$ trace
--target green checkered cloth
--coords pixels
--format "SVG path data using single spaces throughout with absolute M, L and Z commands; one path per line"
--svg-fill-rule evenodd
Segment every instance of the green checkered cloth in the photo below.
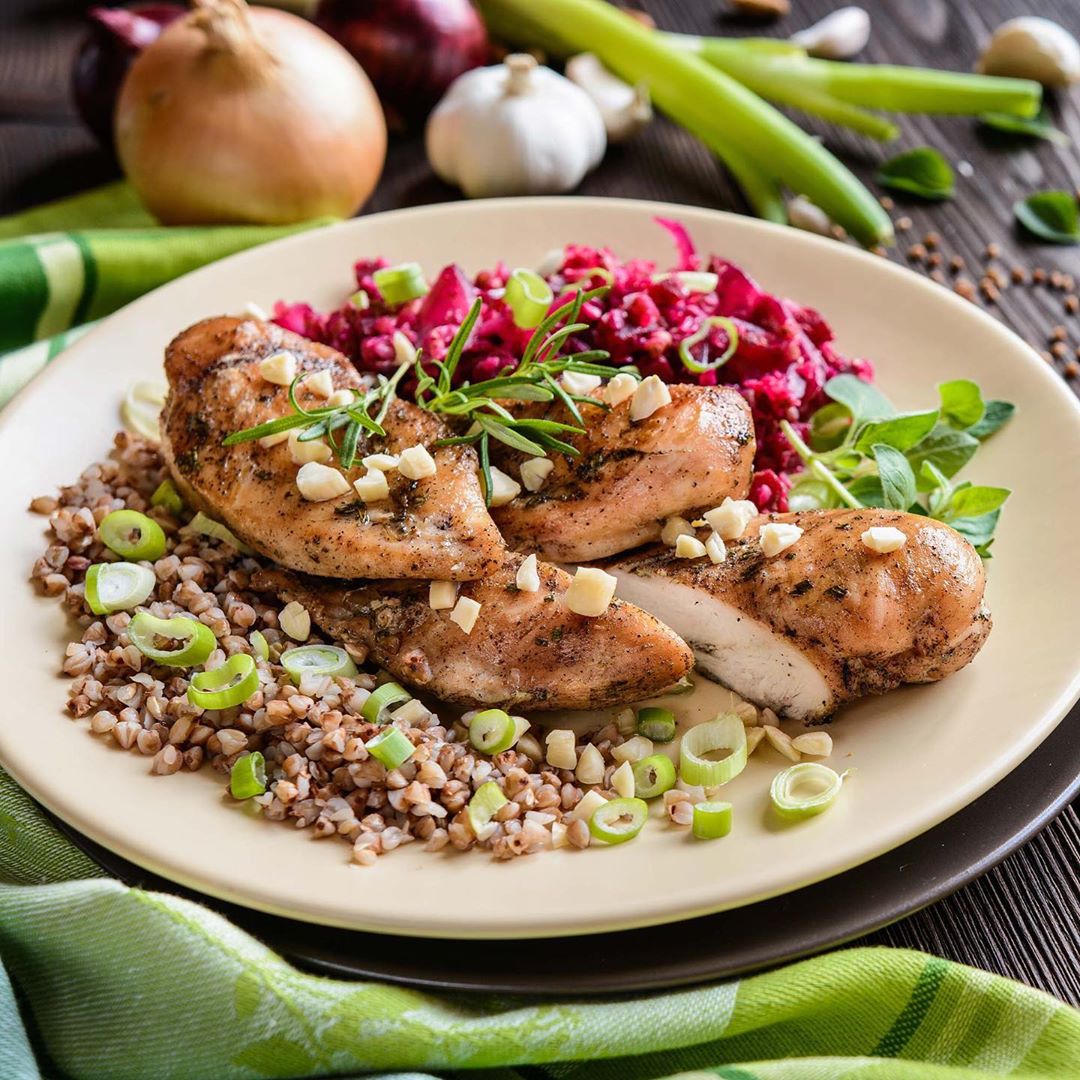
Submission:
M 540 1002 L 518 999 L 437 996 L 383 984 L 338 981 L 303 974 L 212 911 L 176 897 L 127 888 L 107 875 L 67 840 L 13 780 L 0 770 L 0 1080 L 70 1077 L 76 1080 L 227 1080 L 269 1077 L 375 1076 L 405 1080 L 475 1076 L 477 1080 L 690 1080 L 973 1080 L 1005 1076 L 1038 1080 L 1080 1080 L 1080 1014 L 1041 992 L 918 952 L 853 948 L 741 980 L 634 999 Z M 0 357 L 0 388 L 21 385 L 78 330 L 78 320 L 94 318 L 193 266 L 283 232 L 250 228 L 162 230 L 147 221 L 122 185 L 0 225 L 0 256 L 0 330 L 8 347 L 41 338 L 49 342 Z

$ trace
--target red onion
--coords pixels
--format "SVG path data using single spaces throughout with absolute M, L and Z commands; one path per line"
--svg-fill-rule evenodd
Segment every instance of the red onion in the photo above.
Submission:
M 490 48 L 483 23 L 469 0 L 321 0 L 314 21 L 349 50 L 371 79 L 386 110 L 398 126 L 422 120 L 442 96 L 451 82 L 464 72 L 487 62 Z
M 157 38 L 164 27 L 185 13 L 185 7 L 179 4 L 159 3 L 142 3 L 126 9 L 94 7 L 88 13 L 92 25 L 75 58 L 72 76 L 72 87 L 75 104 L 82 119 L 103 145 L 110 148 L 114 147 L 113 118 L 120 87 L 129 67 L 137 55 Z

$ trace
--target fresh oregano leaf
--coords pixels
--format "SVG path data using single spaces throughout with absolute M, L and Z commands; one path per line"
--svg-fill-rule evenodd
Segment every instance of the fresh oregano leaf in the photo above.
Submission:
M 1015 406 L 1008 402 L 997 400 L 987 401 L 982 418 L 968 429 L 968 433 L 981 441 L 993 434 L 1009 420 L 1015 411 Z
M 833 402 L 817 409 L 810 419 L 810 447 L 819 452 L 831 450 L 837 447 L 843 442 L 853 423 L 851 411 L 844 405 L 839 402 Z
M 884 187 L 913 194 L 928 200 L 941 200 L 951 198 L 955 193 L 955 177 L 952 167 L 938 151 L 929 147 L 920 147 L 901 153 L 883 164 L 878 171 L 877 180 Z
M 856 422 L 872 419 L 878 419 L 892 416 L 895 412 L 893 406 L 883 394 L 870 384 L 851 374 L 842 374 L 829 379 L 824 386 L 825 393 L 835 401 L 847 407 Z
M 939 384 L 938 388 L 941 405 L 941 419 L 954 428 L 967 429 L 977 423 L 984 415 L 985 407 L 979 386 L 975 382 L 965 379 L 958 379 Z
M 859 433 L 855 445 L 856 449 L 868 453 L 874 444 L 883 443 L 901 451 L 906 451 L 921 441 L 934 427 L 939 415 L 938 410 L 901 414 L 884 420 L 872 421 L 865 424 Z
M 921 471 L 924 462 L 930 462 L 946 477 L 952 477 L 970 460 L 980 445 L 978 440 L 966 432 L 960 431 L 939 424 L 929 435 L 907 453 L 907 458 L 914 472 L 920 476 L 918 486 L 921 491 L 928 491 L 939 485 L 927 479 Z
M 1036 117 L 1021 117 L 1013 114 L 998 112 L 990 112 L 982 114 L 978 118 L 980 123 L 994 130 L 1011 134 L 1043 139 L 1061 146 L 1069 146 L 1071 140 L 1067 134 L 1051 124 L 1048 113 L 1044 107 Z
M 999 509 L 1010 495 L 1010 489 L 988 486 L 971 486 L 955 491 L 946 510 L 948 519 L 977 517 L 988 514 Z
M 986 557 L 981 549 L 988 545 L 995 531 L 1000 514 L 1000 508 L 975 517 L 965 517 L 952 520 L 950 525 L 976 547 L 980 554 Z
M 885 508 L 887 504 L 881 481 L 878 476 L 866 475 L 857 478 L 846 485 L 848 490 L 863 506 Z
M 886 444 L 873 445 L 873 454 L 878 467 L 878 472 L 886 507 L 904 511 L 915 501 L 917 493 L 915 476 L 909 462 L 902 452 Z
M 1046 191 L 1036 193 L 1014 204 L 1014 217 L 1029 233 L 1044 241 L 1068 245 L 1080 243 L 1080 212 L 1075 195 L 1065 191 Z

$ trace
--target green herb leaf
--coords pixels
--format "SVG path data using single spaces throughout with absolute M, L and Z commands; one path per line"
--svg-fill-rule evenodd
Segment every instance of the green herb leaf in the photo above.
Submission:
M 948 504 L 945 520 L 978 517 L 999 509 L 1004 503 L 1011 493 L 1009 489 L 989 486 L 969 486 L 962 489 L 957 489 Z
M 886 507 L 905 511 L 916 499 L 916 479 L 910 464 L 902 452 L 886 444 L 874 444 L 872 450 L 878 469 L 879 477 Z
M 1080 242 L 1080 214 L 1074 194 L 1064 191 L 1046 191 L 1034 194 L 1014 204 L 1014 216 L 1025 229 L 1039 239 L 1054 243 L 1070 245 Z
M 831 488 L 825 482 L 812 478 L 809 474 L 805 474 L 807 478 L 796 482 L 788 492 L 788 506 L 792 512 L 830 508 L 837 505 L 837 500 Z
M 978 422 L 968 428 L 968 433 L 981 441 L 993 434 L 1005 424 L 1012 417 L 1016 407 L 1008 402 L 997 400 L 987 401 L 983 416 Z
M 852 425 L 852 415 L 850 410 L 839 402 L 833 402 L 818 409 L 812 416 L 810 422 L 810 445 L 816 451 L 827 451 L 838 447 L 844 440 Z
M 1000 515 L 1000 508 L 979 516 L 953 519 L 949 524 L 975 546 L 979 553 L 985 557 L 984 550 L 989 544 L 995 531 Z
M 896 410 L 883 394 L 870 384 L 849 373 L 832 377 L 824 386 L 825 393 L 835 401 L 847 407 L 856 422 L 893 416 Z
M 920 147 L 901 153 L 883 164 L 878 171 L 877 180 L 884 187 L 913 194 L 928 200 L 940 200 L 950 198 L 955 194 L 955 177 L 952 167 L 938 151 L 929 147 Z
M 859 432 L 855 445 L 855 449 L 868 454 L 875 444 L 882 443 L 901 451 L 905 451 L 916 445 L 934 428 L 939 416 L 938 410 L 924 412 L 900 414 L 889 419 L 867 422 Z
M 881 481 L 878 476 L 866 475 L 857 478 L 848 485 L 848 491 L 864 506 L 884 508 L 888 505 Z
M 967 429 L 977 423 L 984 415 L 985 407 L 978 384 L 965 378 L 938 384 L 938 390 L 941 402 L 941 419 L 954 428 Z
M 1008 113 L 992 112 L 981 114 L 978 118 L 980 123 L 997 131 L 1047 140 L 1061 146 L 1069 146 L 1071 141 L 1068 135 L 1053 125 L 1050 121 L 1048 112 L 1044 107 L 1036 117 L 1023 117 Z
M 966 432 L 960 431 L 939 424 L 929 435 L 907 453 L 907 458 L 912 468 L 919 476 L 918 488 L 922 491 L 930 491 L 937 485 L 927 480 L 922 472 L 923 462 L 930 462 L 946 477 L 952 477 L 970 460 L 980 445 L 978 440 Z

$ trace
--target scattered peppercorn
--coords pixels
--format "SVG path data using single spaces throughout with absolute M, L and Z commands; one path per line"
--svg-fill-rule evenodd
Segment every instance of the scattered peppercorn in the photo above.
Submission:
M 965 268 L 966 264 L 962 256 L 958 255 L 954 255 L 950 260 L 949 266 L 951 271 L 954 273 L 958 273 Z
M 997 259 L 1000 254 L 1000 245 L 991 241 L 986 247 L 985 252 L 985 258 L 988 260 Z
M 1043 268 L 1035 268 L 1031 275 L 1033 284 L 1041 284 L 1045 282 L 1047 277 L 1046 272 Z
M 1053 271 L 1050 275 L 1049 280 L 1051 287 L 1059 290 L 1062 286 L 1063 276 L 1060 271 Z
M 944 284 L 946 280 L 944 272 L 939 269 L 932 269 L 929 274 L 930 279 L 940 284 Z
M 1074 314 L 1080 311 L 1080 298 L 1075 294 L 1069 294 L 1065 299 L 1064 305 L 1067 312 L 1071 314 Z
M 847 236 L 847 232 L 845 228 L 838 224 L 833 224 L 830 230 L 831 235 L 838 240 L 844 240 Z
M 1068 334 L 1067 328 L 1060 324 L 1053 327 L 1049 336 L 1049 340 L 1054 341 L 1063 341 L 1067 338 Z
M 888 257 L 888 250 L 882 245 L 878 244 L 873 246 L 870 250 L 875 255 L 882 257 Z
M 1026 275 L 1024 269 L 1018 265 L 1012 266 L 1011 275 L 1012 281 L 1016 284 L 1024 284 L 1026 281 Z
M 941 254 L 934 251 L 933 253 L 929 254 L 926 261 L 928 267 L 935 269 L 941 266 L 943 260 Z
M 1075 360 L 1071 360 L 1065 363 L 1063 370 L 1064 375 L 1068 378 L 1076 378 L 1080 373 L 1080 365 Z
M 1050 351 L 1053 356 L 1058 359 L 1062 359 L 1068 354 L 1069 350 L 1067 344 L 1062 341 L 1057 341 L 1050 347 Z
M 923 242 L 928 249 L 933 250 L 940 246 L 941 238 L 938 233 L 931 231 L 926 234 L 923 239 Z
M 895 224 L 897 229 L 901 231 L 906 231 L 910 230 L 913 224 L 912 219 L 906 215 L 897 220 Z
M 887 211 L 891 211 L 896 207 L 893 199 L 887 195 L 880 196 L 879 202 L 883 209 Z
M 976 292 L 974 284 L 969 278 L 957 278 L 953 286 L 954 291 L 963 298 L 970 301 L 974 301 L 976 297 Z
M 927 254 L 925 246 L 919 243 L 915 243 L 907 251 L 907 258 L 911 261 L 923 261 Z
M 997 287 L 991 279 L 984 277 L 980 282 L 980 289 L 985 300 L 991 304 L 996 304 L 1000 297 L 1000 293 Z

